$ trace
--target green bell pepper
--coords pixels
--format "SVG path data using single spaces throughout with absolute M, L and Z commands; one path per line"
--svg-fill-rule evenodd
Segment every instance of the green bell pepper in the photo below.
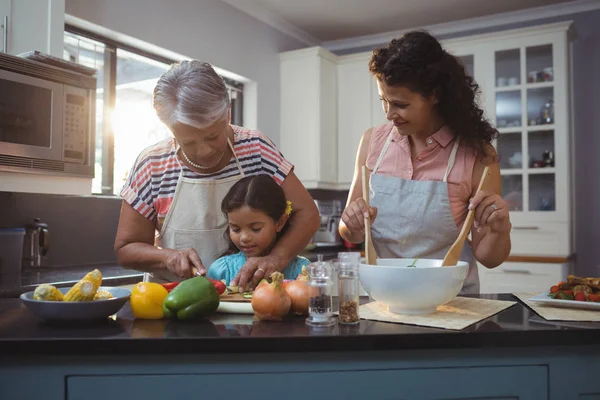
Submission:
M 183 281 L 170 292 L 165 299 L 162 307 L 166 318 L 182 320 L 190 320 L 197 319 L 214 312 L 218 308 L 220 300 L 219 296 L 215 287 L 209 280 L 202 276 L 199 276 Z

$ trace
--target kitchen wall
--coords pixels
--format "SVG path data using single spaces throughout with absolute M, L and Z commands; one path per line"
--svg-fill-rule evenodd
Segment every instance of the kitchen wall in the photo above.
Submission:
M 121 200 L 115 197 L 91 196 L 77 196 L 31 193 L 0 192 L 0 228 L 25 228 L 26 224 L 33 222 L 34 218 L 40 218 L 42 222 L 47 223 L 49 228 L 49 251 L 42 264 L 43 266 L 62 267 L 101 264 L 116 264 L 116 258 L 113 248 L 120 210 Z
M 600 178 L 600 156 L 600 85 L 600 10 L 548 19 L 541 19 L 528 22 L 466 32 L 460 34 L 439 36 L 438 39 L 447 39 L 470 35 L 524 27 L 567 20 L 573 20 L 577 38 L 573 43 L 573 85 L 574 107 L 573 111 L 574 125 L 574 158 L 575 192 L 573 205 L 575 212 L 575 234 L 577 258 L 577 273 L 589 276 L 600 276 L 600 206 Z M 347 54 L 372 50 L 372 48 L 358 47 L 337 54 Z M 593 178 L 583 179 L 584 174 Z
M 279 52 L 305 47 L 305 44 L 276 30 L 231 6 L 219 0 L 126 0 L 66 0 L 65 12 L 70 15 L 189 57 L 201 59 L 224 69 L 243 76 L 257 83 L 258 103 L 257 128 L 261 130 L 277 144 L 279 139 Z

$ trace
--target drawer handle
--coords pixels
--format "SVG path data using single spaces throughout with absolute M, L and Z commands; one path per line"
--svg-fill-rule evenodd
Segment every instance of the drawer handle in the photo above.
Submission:
M 531 274 L 531 272 L 526 270 L 508 269 L 504 269 L 504 272 L 508 273 L 519 274 Z
M 513 226 L 513 229 L 518 230 L 538 230 L 541 229 L 537 226 Z

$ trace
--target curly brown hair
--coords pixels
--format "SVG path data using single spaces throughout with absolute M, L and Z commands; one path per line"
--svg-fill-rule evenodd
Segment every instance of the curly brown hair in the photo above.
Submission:
M 475 81 L 466 71 L 459 59 L 444 50 L 438 40 L 426 31 L 411 31 L 397 39 L 393 39 L 387 46 L 376 48 L 369 63 L 369 70 L 378 79 L 389 86 L 403 86 L 428 98 L 434 94 L 438 100 L 437 109 L 447 125 L 464 143 L 474 149 L 475 153 L 484 157 L 491 155 L 489 151 L 492 141 L 499 133 L 484 116 L 484 112 L 476 102 L 481 93 L 479 85 Z

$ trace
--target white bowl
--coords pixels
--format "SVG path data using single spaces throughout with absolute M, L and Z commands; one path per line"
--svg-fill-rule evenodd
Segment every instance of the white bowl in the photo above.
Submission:
M 437 306 L 444 304 L 456 297 L 461 290 L 468 273 L 469 266 L 468 262 L 459 261 L 457 266 L 441 266 L 442 260 L 426 259 L 418 259 L 414 267 L 409 267 L 415 259 L 399 259 L 377 259 L 377 265 L 360 264 L 360 279 L 364 288 L 373 299 L 387 305 L 389 311 L 398 314 L 430 314 L 436 311 Z

